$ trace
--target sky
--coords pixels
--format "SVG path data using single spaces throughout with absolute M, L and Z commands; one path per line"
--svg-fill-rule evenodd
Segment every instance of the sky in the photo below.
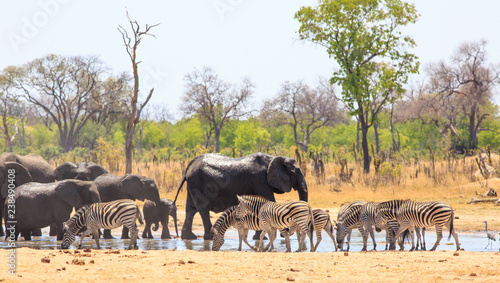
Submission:
M 322 78 L 329 78 L 337 65 L 335 61 L 329 58 L 324 48 L 299 40 L 297 32 L 299 25 L 293 14 L 302 6 L 315 6 L 318 1 L 290 0 L 199 0 L 176 1 L 145 0 L 141 1 L 95 0 L 80 1 L 72 0 L 33 0 L 11 1 L 2 0 L 0 12 L 0 55 L 0 68 L 12 65 L 20 65 L 49 54 L 74 55 L 98 55 L 109 69 L 109 73 L 116 75 L 125 71 L 131 73 L 132 67 L 117 27 L 121 25 L 129 29 L 126 12 L 142 26 L 160 23 L 151 32 L 157 36 L 144 38 L 138 51 L 141 93 L 147 94 L 151 86 L 155 88 L 150 104 L 167 104 L 177 120 L 183 117 L 179 109 L 185 86 L 184 75 L 207 66 L 212 67 L 222 80 L 238 85 L 245 76 L 256 85 L 253 100 L 255 108 L 265 99 L 276 96 L 283 82 L 301 80 L 313 86 Z M 486 39 L 489 62 L 500 63 L 500 34 L 497 30 L 500 25 L 500 0 L 413 0 L 418 12 L 421 16 L 417 23 L 405 28 L 404 32 L 416 40 L 417 46 L 412 52 L 418 56 L 422 66 L 442 60 L 448 60 L 462 42 Z

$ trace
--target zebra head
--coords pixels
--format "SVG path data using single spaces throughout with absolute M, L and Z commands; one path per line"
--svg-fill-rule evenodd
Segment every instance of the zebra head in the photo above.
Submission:
M 72 230 L 64 221 L 63 226 L 63 234 L 64 232 L 63 239 L 61 244 L 61 248 L 64 249 L 68 249 L 71 244 L 75 241 L 76 237 L 76 233 L 73 232 L 73 228 Z
M 224 235 L 220 233 L 219 232 L 217 229 L 212 228 L 211 230 L 211 234 L 213 237 L 212 251 L 219 251 L 221 247 L 224 243 Z
M 347 229 L 346 225 L 342 223 L 336 223 L 337 231 L 337 245 L 340 250 L 342 250 L 344 241 L 344 239 L 347 235 L 349 231 L 349 229 Z
M 243 219 L 246 216 L 251 213 L 252 213 L 251 202 L 251 201 L 244 196 L 237 196 L 239 204 L 237 207 L 236 212 L 236 219 L 239 220 Z

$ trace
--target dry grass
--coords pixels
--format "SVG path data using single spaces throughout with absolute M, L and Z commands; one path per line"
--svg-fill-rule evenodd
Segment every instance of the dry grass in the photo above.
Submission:
M 336 212 L 342 203 L 362 199 L 366 201 L 383 201 L 391 199 L 412 199 L 418 201 L 426 201 L 439 200 L 447 202 L 456 210 L 456 214 L 460 219 L 457 223 L 457 228 L 461 230 L 484 230 L 484 220 L 488 220 L 489 226 L 492 230 L 500 230 L 500 220 L 497 215 L 500 207 L 493 204 L 467 204 L 476 192 L 483 193 L 490 187 L 494 188 L 500 193 L 500 180 L 494 173 L 487 181 L 478 172 L 478 168 L 475 157 L 470 157 L 438 161 L 433 164 L 429 161 L 408 160 L 404 162 L 389 161 L 381 165 L 377 174 L 372 166 L 370 174 L 364 174 L 360 163 L 349 163 L 347 167 L 353 169 L 352 179 L 341 181 L 341 166 L 338 162 L 325 164 L 324 177 L 317 178 L 310 168 L 304 168 L 309 191 L 309 200 L 311 207 L 329 209 L 332 217 L 336 218 Z M 161 197 L 173 199 L 182 180 L 182 173 L 187 165 L 188 160 L 171 162 L 133 162 L 133 172 L 142 175 L 152 178 L 156 181 Z M 124 162 L 111 166 L 103 162 L 103 166 L 110 168 L 118 168 L 118 170 L 110 170 L 112 174 L 120 175 L 124 174 L 125 167 Z M 294 192 L 275 196 L 278 200 L 297 199 L 297 194 Z M 178 206 L 183 209 L 186 196 L 185 185 L 179 196 Z M 492 155 L 490 165 L 494 168 L 500 168 L 500 158 L 496 155 Z M 340 189 L 339 193 L 333 189 Z

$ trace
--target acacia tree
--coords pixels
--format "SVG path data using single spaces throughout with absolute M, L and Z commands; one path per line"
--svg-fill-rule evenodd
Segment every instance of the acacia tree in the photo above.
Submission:
M 127 16 L 132 32 L 130 35 L 125 28 L 119 25 L 118 29 L 122 36 L 122 39 L 129 57 L 132 64 L 134 83 L 132 96 L 131 96 L 128 109 L 128 119 L 125 144 L 126 166 L 126 173 L 129 174 L 132 172 L 132 153 L 133 148 L 132 145 L 136 126 L 139 122 L 141 115 L 141 113 L 153 94 L 154 88 L 152 88 L 144 101 L 138 105 L 139 87 L 139 81 L 138 64 L 141 62 L 137 60 L 137 49 L 144 36 L 151 36 L 156 38 L 156 36 L 150 33 L 151 29 L 159 25 L 158 23 L 150 26 L 146 24 L 145 28 L 142 31 L 138 22 L 130 18 L 127 11 Z
M 500 67 L 487 64 L 487 53 L 485 48 L 487 43 L 484 39 L 477 42 L 466 42 L 460 45 L 449 63 L 442 61 L 429 66 L 428 71 L 430 78 L 430 91 L 434 93 L 435 100 L 441 101 L 439 105 L 441 112 L 453 112 L 456 118 L 458 112 L 468 118 L 468 128 L 469 132 L 470 148 L 475 149 L 478 145 L 478 134 L 482 131 L 487 131 L 491 129 L 482 128 L 481 125 L 490 113 L 485 112 L 482 106 L 486 105 L 492 98 L 492 90 L 500 81 Z M 456 123 L 448 123 L 456 127 Z M 450 130 L 455 129 L 449 126 Z
M 79 133 L 82 128 L 97 112 L 101 111 L 100 107 L 96 107 L 96 99 L 107 94 L 100 91 L 99 80 L 105 69 L 101 61 L 95 56 L 74 56 L 48 55 L 42 58 L 31 61 L 23 67 L 23 75 L 17 78 L 17 87 L 21 89 L 26 100 L 34 105 L 45 113 L 49 120 L 43 120 L 50 129 L 49 121 L 54 123 L 58 129 L 61 146 L 64 152 L 71 151 L 75 145 Z
M 370 167 L 370 160 L 368 142 L 368 130 L 373 124 L 383 106 L 389 104 L 400 96 L 409 73 L 416 73 L 418 69 L 417 57 L 407 51 L 416 44 L 411 37 L 402 35 L 400 28 L 410 23 L 415 23 L 418 17 L 414 5 L 395 0 L 320 0 L 317 7 L 303 7 L 294 15 L 301 25 L 298 31 L 300 39 L 310 41 L 326 48 L 327 52 L 338 64 L 340 68 L 334 72 L 330 81 L 333 84 L 339 84 L 342 89 L 342 100 L 351 114 L 357 116 L 362 134 L 362 147 L 364 162 L 364 172 L 368 174 Z M 373 85 L 373 76 L 376 76 L 377 85 Z M 379 101 L 377 107 L 372 106 L 375 100 Z
M 243 79 L 240 86 L 235 86 L 225 82 L 220 79 L 212 68 L 205 67 L 201 70 L 195 70 L 185 76 L 186 86 L 186 90 L 182 99 L 183 102 L 180 108 L 186 115 L 198 115 L 209 123 L 214 135 L 216 152 L 220 152 L 220 135 L 223 128 L 232 119 L 247 115 L 250 112 L 245 110 L 246 103 L 253 93 L 253 85 L 249 79 Z
M 295 143 L 300 146 L 303 151 L 307 153 L 311 136 L 314 131 L 324 126 L 332 125 L 336 122 L 341 121 L 343 116 L 338 109 L 333 87 L 329 84 L 321 84 L 315 89 L 310 88 L 309 86 L 300 81 L 292 82 L 287 82 L 283 83 L 280 92 L 273 98 L 264 102 L 264 106 L 262 113 L 272 123 L 278 126 L 285 125 L 289 125 L 293 130 Z

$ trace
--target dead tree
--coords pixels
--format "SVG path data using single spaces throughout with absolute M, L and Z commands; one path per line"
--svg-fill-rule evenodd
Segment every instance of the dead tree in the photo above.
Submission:
M 128 119 L 125 145 L 126 165 L 126 173 L 128 174 L 132 172 L 132 144 L 136 125 L 138 124 L 141 113 L 153 94 L 154 88 L 152 88 L 144 101 L 138 107 L 139 82 L 138 65 L 141 61 L 137 61 L 137 55 L 136 51 L 144 36 L 151 36 L 157 38 L 149 31 L 160 24 L 155 24 L 150 26 L 146 24 L 145 29 L 141 30 L 139 23 L 137 21 L 130 18 L 127 11 L 127 16 L 132 32 L 131 36 L 124 27 L 120 26 L 117 28 L 121 34 L 128 55 L 131 60 L 134 80 L 133 93 L 129 105 L 129 115 Z

